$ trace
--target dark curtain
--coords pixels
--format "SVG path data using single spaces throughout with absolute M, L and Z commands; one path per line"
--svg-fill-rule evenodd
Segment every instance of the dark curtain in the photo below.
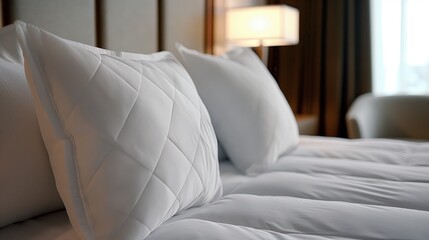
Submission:
M 297 8 L 300 12 L 300 43 L 295 46 L 270 47 L 268 67 L 276 79 L 289 102 L 295 114 L 311 114 L 317 116 L 319 121 L 319 135 L 346 137 L 345 114 L 355 98 L 363 93 L 371 91 L 371 65 L 369 0 L 270 0 L 269 4 L 285 4 Z

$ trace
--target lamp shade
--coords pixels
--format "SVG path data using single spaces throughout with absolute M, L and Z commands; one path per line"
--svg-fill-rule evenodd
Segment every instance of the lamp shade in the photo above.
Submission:
M 284 5 L 269 5 L 267 6 L 263 6 L 240 8 L 233 8 L 228 10 L 226 14 L 226 38 L 228 42 L 236 45 L 253 47 L 258 46 L 268 46 L 291 45 L 297 44 L 299 41 L 299 11 L 295 8 Z

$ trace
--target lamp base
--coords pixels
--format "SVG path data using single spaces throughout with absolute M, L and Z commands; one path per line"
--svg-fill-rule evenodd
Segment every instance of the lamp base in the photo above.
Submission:
M 267 51 L 267 47 L 262 46 L 264 45 L 260 45 L 256 47 L 252 47 L 253 50 L 258 56 L 265 65 L 267 65 L 268 57 Z

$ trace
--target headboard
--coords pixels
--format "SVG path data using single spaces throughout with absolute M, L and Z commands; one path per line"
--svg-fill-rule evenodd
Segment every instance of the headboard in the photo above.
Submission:
M 163 50 L 175 51 L 174 43 L 178 41 L 185 45 L 201 51 L 210 52 L 211 44 L 206 36 L 208 29 L 211 33 L 211 28 L 205 28 L 208 22 L 206 18 L 208 9 L 212 9 L 213 0 L 182 0 L 178 1 L 164 0 L 43 0 L 1 0 L 0 9 L 1 25 L 8 25 L 18 19 L 33 24 L 62 37 L 76 41 L 108 49 L 142 53 L 150 53 Z
M 225 47 L 224 40 L 224 12 L 227 7 L 234 7 L 264 4 L 266 0 L 121 0 L 0 0 L 0 26 L 11 24 L 16 20 L 21 20 L 35 25 L 62 37 L 95 46 L 112 50 L 117 50 L 141 53 L 150 53 L 165 50 L 176 53 L 175 42 L 179 42 L 188 47 L 204 52 L 217 54 L 223 52 Z

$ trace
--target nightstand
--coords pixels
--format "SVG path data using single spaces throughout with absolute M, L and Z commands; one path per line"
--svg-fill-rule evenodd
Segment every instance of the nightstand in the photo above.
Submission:
M 297 114 L 295 116 L 298 126 L 300 136 L 301 135 L 317 135 L 318 133 L 318 119 L 316 115 L 304 114 Z

